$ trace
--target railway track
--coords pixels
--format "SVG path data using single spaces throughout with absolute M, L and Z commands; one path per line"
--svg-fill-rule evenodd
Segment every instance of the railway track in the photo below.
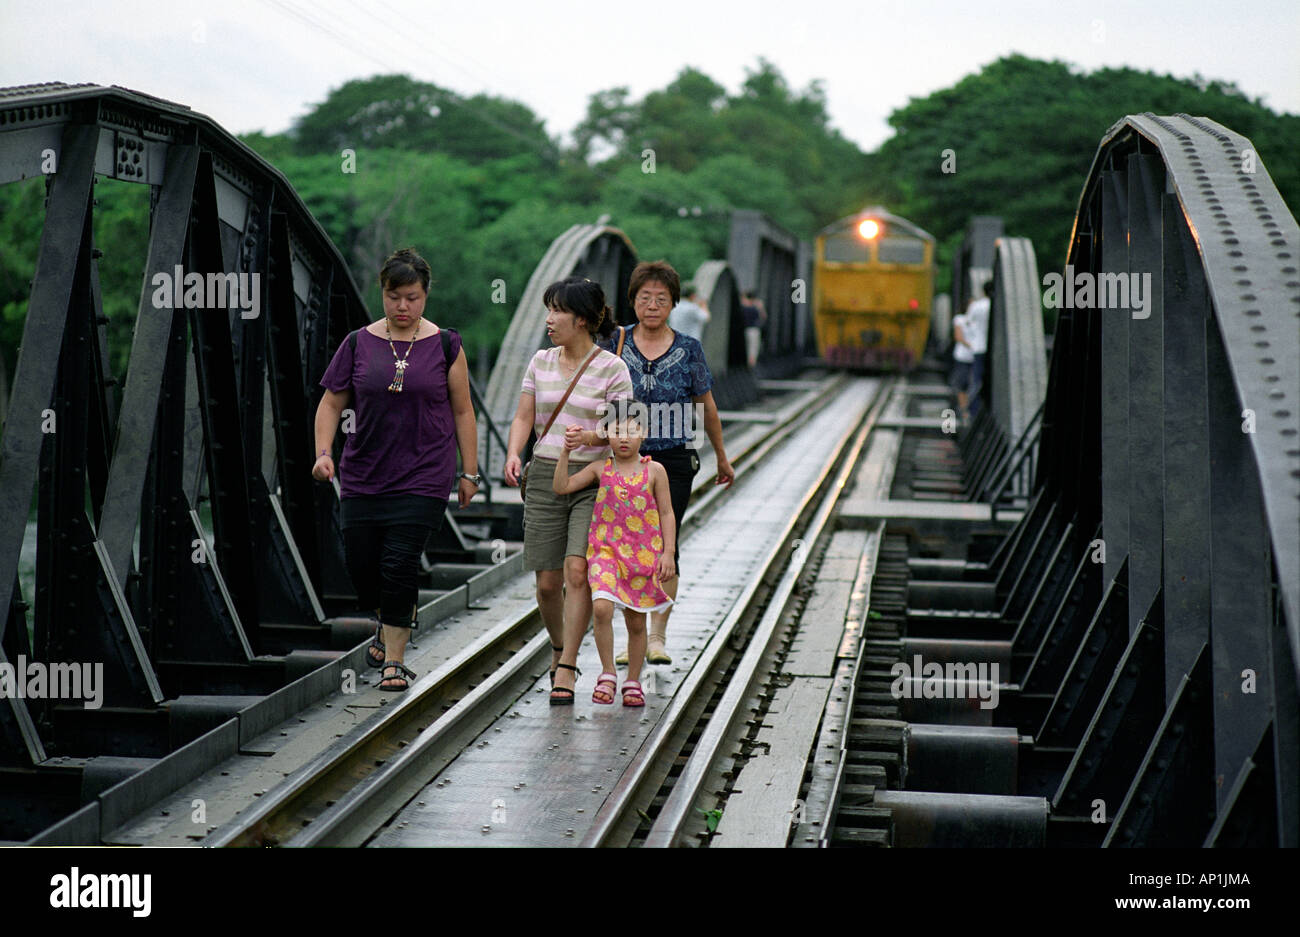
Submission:
M 420 680 L 392 707 L 334 743 L 202 841 L 207 846 L 294 846 L 358 844 L 387 818 L 505 712 L 545 671 L 549 647 L 535 605 L 501 623 L 437 670 Z M 833 378 L 786 407 L 771 425 L 733 458 L 739 486 L 766 455 L 782 445 L 826 400 L 843 391 L 844 378 Z M 682 527 L 687 537 L 715 510 L 724 491 L 712 486 L 694 500 Z

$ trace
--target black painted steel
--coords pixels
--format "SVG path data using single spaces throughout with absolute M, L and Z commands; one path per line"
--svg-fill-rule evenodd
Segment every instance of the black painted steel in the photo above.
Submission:
M 165 701 L 182 693 L 262 693 L 284 681 L 274 657 L 254 662 L 255 654 L 284 654 L 291 646 L 329 647 L 324 617 L 350 606 L 331 489 L 310 481 L 312 421 L 321 370 L 344 334 L 368 320 L 347 266 L 282 175 L 201 114 L 123 88 L 53 85 L 9 89 L 0 95 L 0 182 L 29 178 L 50 166 L 47 211 L 0 452 L 0 602 L 4 656 L 42 663 L 81 662 L 104 666 L 102 709 L 87 709 L 80 700 L 6 699 L 0 710 L 0 766 L 39 767 L 50 755 L 157 754 L 168 749 Z M 140 295 L 126 380 L 119 393 L 110 366 L 97 265 L 103 251 L 120 247 L 93 243 L 94 187 L 100 177 L 152 187 L 149 248 L 141 263 Z M 35 489 L 37 578 L 34 596 L 22 596 L 16 574 Z M 186 299 L 186 274 L 199 277 L 197 297 Z M 232 296 L 228 287 L 242 275 L 247 290 Z
M 905 608 L 906 636 L 1010 642 L 1010 685 L 992 721 L 1034 740 L 1020 759 L 1020 790 L 1052 798 L 1048 843 L 1095 846 L 1300 845 L 1300 756 L 1296 610 L 1300 584 L 1300 297 L 1300 233 L 1248 140 L 1202 118 L 1142 116 L 1121 120 L 1105 136 L 1082 194 L 1064 270 L 1053 289 L 1060 305 L 1042 412 L 1033 487 L 1024 517 L 990 558 L 965 562 L 917 561 L 908 574 L 953 584 L 891 585 L 916 599 L 951 608 Z M 967 481 L 1005 474 L 993 418 L 982 417 L 961 442 Z M 994 585 L 992 611 L 977 583 Z M 895 810 L 895 833 L 910 822 Z M 891 805 L 877 793 L 869 809 Z M 882 699 L 875 716 L 890 717 Z
M 806 244 L 758 211 L 733 211 L 727 259 L 742 290 L 751 291 L 763 302 L 767 317 L 763 327 L 759 373 L 771 377 L 783 377 L 798 370 L 805 358 L 815 355 L 815 339 L 811 323 L 811 254 Z

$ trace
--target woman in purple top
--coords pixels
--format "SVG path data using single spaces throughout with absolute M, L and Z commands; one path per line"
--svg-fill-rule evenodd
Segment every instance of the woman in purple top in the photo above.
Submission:
M 344 425 L 346 440 L 338 470 L 346 564 L 363 608 L 377 610 L 376 637 L 366 652 L 368 663 L 383 670 L 380 689 L 404 691 L 415 676 L 402 662 L 418 599 L 419 560 L 428 536 L 440 527 L 452 488 L 457 488 L 459 507 L 465 507 L 478 489 L 476 422 L 469 389 L 467 365 L 459 334 L 422 318 L 431 274 L 429 264 L 410 248 L 390 255 L 379 275 L 385 316 L 344 339 L 319 383 L 325 388 L 315 419 L 316 460 L 312 476 L 326 482 L 336 475 L 331 449 L 343 413 L 351 406 L 354 415 Z M 457 475 L 457 448 L 465 471 Z

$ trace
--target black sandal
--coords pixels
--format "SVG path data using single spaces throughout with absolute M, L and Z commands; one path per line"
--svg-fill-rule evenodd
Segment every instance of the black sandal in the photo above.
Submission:
M 550 682 L 553 689 L 554 686 L 556 671 L 554 668 L 549 671 L 550 677 Z M 554 651 L 563 652 L 563 647 L 551 644 L 551 649 Z
M 559 688 L 557 687 L 552 689 L 549 699 L 550 705 L 573 705 L 575 697 L 575 690 L 567 688 Z M 576 676 L 581 676 L 581 671 L 575 666 L 568 665 L 561 662 L 557 664 L 557 668 L 561 667 L 575 671 L 575 684 L 576 682 Z M 568 694 L 559 696 L 555 694 Z
M 368 666 L 375 668 L 382 668 L 384 665 L 384 658 L 386 651 L 385 646 L 382 640 L 382 623 L 378 623 L 375 635 L 365 651 L 365 655 Z M 371 652 L 371 649 L 378 650 L 380 655 L 377 661 Z
M 395 692 L 405 691 L 410 688 L 408 680 L 416 679 L 416 674 L 405 666 L 402 662 L 392 661 L 386 661 L 383 665 L 383 671 L 378 688 L 384 691 Z M 384 681 L 401 680 L 401 685 L 387 686 Z M 390 676 L 386 673 L 390 669 L 394 669 L 398 672 Z

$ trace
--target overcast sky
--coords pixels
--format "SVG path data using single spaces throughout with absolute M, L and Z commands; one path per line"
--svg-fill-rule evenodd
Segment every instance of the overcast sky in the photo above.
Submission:
M 855 2 L 851 0 L 748 0 L 740 2 L 523 2 L 519 0 L 444 3 L 437 0 L 145 0 L 117 2 L 0 0 L 0 86 L 55 80 L 118 84 L 186 105 L 236 132 L 279 132 L 344 81 L 383 72 L 404 72 L 467 95 L 483 91 L 523 101 L 545 120 L 549 134 L 568 137 L 594 91 L 627 84 L 635 97 L 666 85 L 683 66 L 694 65 L 734 92 L 761 55 L 774 62 L 794 88 L 824 79 L 833 124 L 866 150 L 888 138 L 887 115 L 912 97 L 927 95 L 1009 52 L 1063 60 L 1084 69 L 1126 65 L 1187 78 L 1194 73 L 1230 81 L 1275 109 L 1300 114 L 1300 4 L 1293 0 L 1150 0 L 1142 3 L 964 2 Z

